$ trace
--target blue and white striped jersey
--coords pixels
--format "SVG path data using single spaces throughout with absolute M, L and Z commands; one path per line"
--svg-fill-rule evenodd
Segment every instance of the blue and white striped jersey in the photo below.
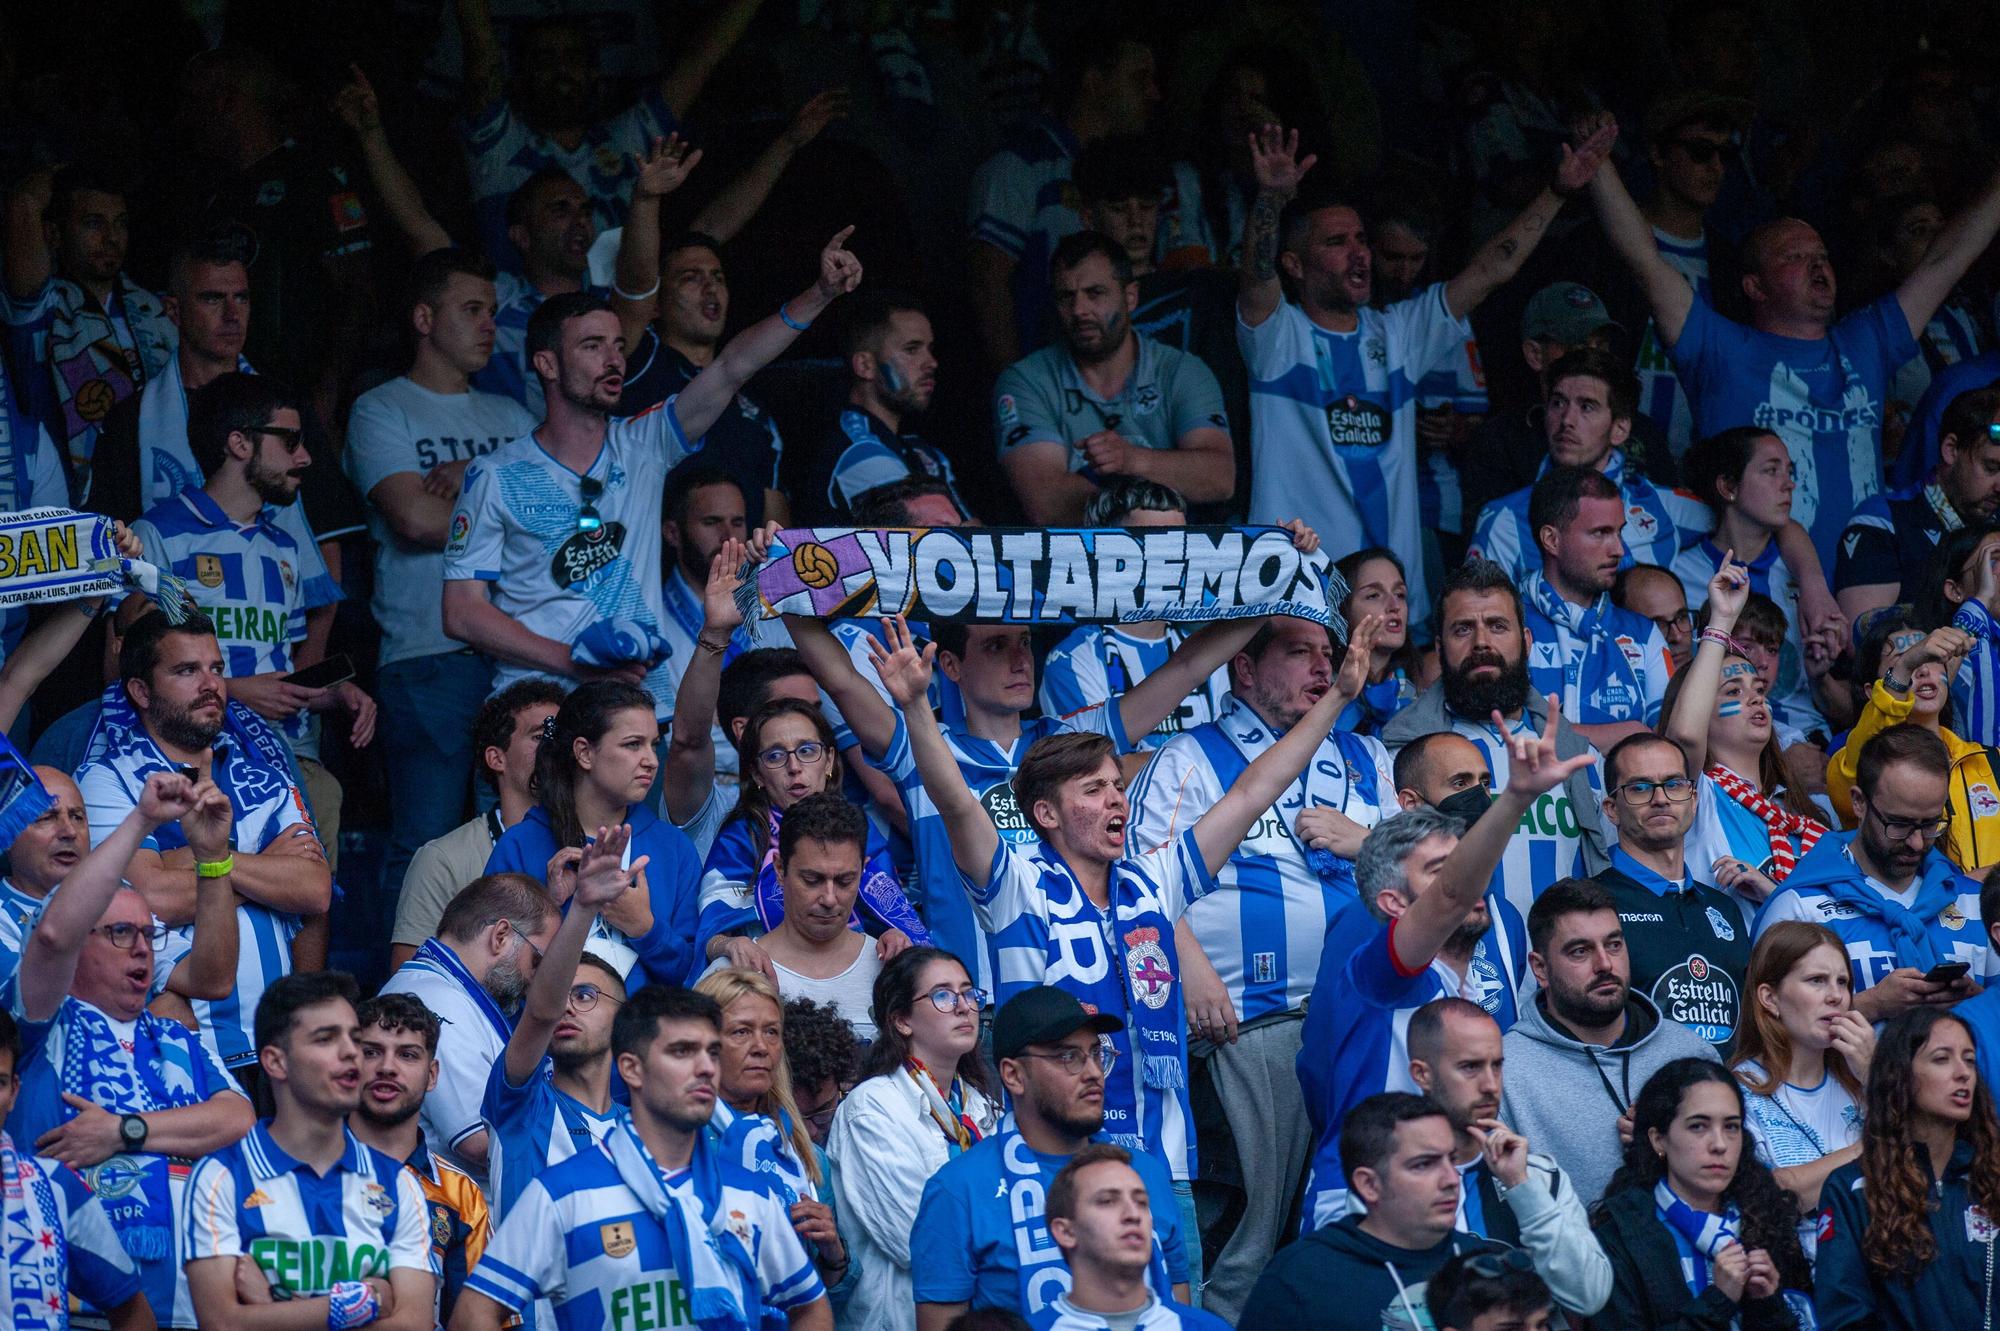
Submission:
M 1168 624 L 1160 637 L 1148 638 L 1133 634 L 1127 625 L 1086 625 L 1077 627 L 1045 657 L 1037 701 L 1043 713 L 1058 716 L 1073 713 L 1097 703 L 1114 701 L 1164 665 L 1175 649 L 1192 634 L 1193 628 Z M 1158 749 L 1173 736 L 1215 719 L 1230 688 L 1228 665 L 1218 667 L 1200 689 L 1189 694 L 1151 733 L 1137 740 L 1139 749 Z
M 504 1057 L 493 1060 L 480 1106 L 481 1118 L 488 1132 L 488 1196 L 495 1221 L 504 1220 L 531 1181 L 550 1167 L 604 1140 L 622 1112 L 616 1104 L 602 1116 L 553 1086 L 553 1059 L 547 1054 L 521 1087 L 507 1080 Z
M 1984 604 L 1975 597 L 1968 597 L 1955 612 L 1951 623 L 1972 637 L 1973 647 L 1951 684 L 1953 732 L 1965 739 L 1991 748 L 2000 746 L 2000 627 Z
M 923 887 L 922 914 L 936 944 L 956 954 L 973 974 L 977 986 L 997 993 L 991 934 L 978 923 L 968 894 L 953 889 L 960 878 L 944 823 L 919 774 L 901 713 L 888 749 L 881 758 L 868 761 L 895 781 L 904 802 L 916 864 L 915 882 Z M 1130 751 L 1116 703 L 1104 703 L 1064 717 L 1046 716 L 1022 721 L 1020 738 L 1006 747 L 946 724 L 942 730 L 964 780 L 991 816 L 1003 842 L 1024 847 L 1040 843 L 1016 799 L 1010 782 L 1021 757 L 1042 737 L 1075 731 L 1088 731 L 1108 735 L 1121 753 Z
M 824 457 L 831 460 L 823 495 L 809 491 L 804 497 L 810 508 L 843 520 L 849 515 L 855 501 L 872 490 L 913 476 L 943 483 L 960 513 L 969 516 L 971 512 L 958 492 L 956 475 L 946 454 L 914 433 L 900 433 L 861 407 L 844 407 L 823 445 Z
M 1334 859 L 1324 874 L 1314 867 L 1314 857 L 1296 833 L 1296 817 L 1305 807 L 1333 807 L 1367 828 L 1396 812 L 1390 757 L 1380 741 L 1336 729 L 1322 742 L 1305 771 L 1257 822 L 1216 877 L 1223 890 L 1192 903 L 1186 918 L 1244 1021 L 1298 1008 L 1310 993 L 1330 919 L 1341 906 L 1357 900 L 1351 863 Z M 1213 807 L 1256 757 L 1270 748 L 1278 737 L 1250 706 L 1231 693 L 1218 719 L 1168 741 L 1132 786 L 1128 846 L 1141 853 L 1168 845 Z
M 1623 453 L 1614 448 L 1604 459 L 1603 474 L 1619 487 L 1626 515 L 1622 535 L 1625 548 L 1622 567 L 1645 564 L 1671 569 L 1680 551 L 1713 528 L 1713 516 L 1704 504 L 1684 492 L 1656 487 L 1627 462 Z M 1532 486 L 1523 488 L 1490 503 L 1479 514 L 1468 557 L 1486 558 L 1503 566 L 1518 585 L 1532 572 L 1540 570 L 1544 562 L 1528 522 Z M 1540 471 L 1545 474 L 1551 464 L 1546 459 Z
M 295 538 L 278 523 L 279 509 L 266 505 L 249 524 L 239 526 L 203 489 L 191 488 L 154 506 L 132 524 L 133 533 L 144 543 L 148 559 L 182 577 L 196 603 L 211 620 L 224 656 L 225 674 L 232 678 L 293 670 L 294 644 L 305 640 L 307 611 L 342 600 L 342 593 L 313 554 L 320 575 L 310 576 L 308 563 Z M 306 736 L 310 714 L 302 710 L 281 724 L 287 739 L 295 743 Z
M 1526 658 L 1531 682 L 1539 694 L 1559 697 L 1565 719 L 1581 725 L 1633 720 L 1656 725 L 1672 667 L 1661 631 L 1650 619 L 1616 605 L 1604 591 L 1590 607 L 1578 607 L 1560 596 L 1538 571 L 1530 573 L 1521 588 L 1525 625 L 1532 637 Z
M 632 620 L 660 629 L 667 621 L 661 578 L 661 513 L 666 473 L 693 449 L 675 418 L 673 399 L 635 417 L 610 419 L 601 452 L 581 476 L 545 452 L 532 432 L 475 461 L 466 471 L 444 555 L 444 579 L 489 582 L 493 605 L 532 631 L 560 643 L 575 643 L 585 629 L 602 620 Z M 669 717 L 676 684 L 687 663 L 668 655 L 650 669 L 645 682 L 662 719 Z M 603 487 L 590 502 L 602 520 L 598 528 L 584 532 L 579 526 L 586 477 Z M 494 692 L 538 672 L 505 661 L 495 663 Z
M 1565 785 L 1560 785 L 1537 798 L 1524 815 L 1515 836 L 1511 838 L 1489 884 L 1489 893 L 1501 896 L 1524 919 L 1541 891 L 1558 879 L 1585 874 L 1582 827 Z M 1476 722 L 1452 715 L 1452 730 L 1478 747 L 1490 768 L 1493 790 L 1505 789 L 1512 762 L 1507 740 L 1514 735 L 1540 735 L 1534 716 L 1526 708 L 1504 736 L 1488 722 Z M 1591 789 L 1602 793 L 1601 761 L 1584 770 Z
M 255 1063 L 254 1011 L 269 984 L 292 971 L 290 944 L 301 928 L 300 918 L 245 900 L 236 908 L 241 947 L 235 988 L 227 999 L 193 1001 L 204 1048 L 229 1068 Z M 260 760 L 247 746 L 230 744 L 226 734 L 218 740 L 211 772 L 219 788 L 230 798 L 235 816 L 235 848 L 261 853 L 283 836 L 316 836 L 301 790 L 291 782 L 290 773 Z M 89 814 L 93 846 L 108 836 L 135 806 L 150 774 L 174 769 L 142 726 L 106 730 L 107 750 L 77 770 L 76 781 Z M 187 845 L 177 822 L 160 826 L 146 843 L 148 849 L 171 852 Z M 191 937 L 191 925 L 177 932 Z
M 1405 552 L 1413 614 L 1432 602 L 1420 561 L 1413 559 L 1420 546 L 1416 432 L 1417 383 L 1464 348 L 1472 327 L 1447 309 L 1442 283 L 1384 309 L 1361 308 L 1357 330 L 1339 334 L 1319 327 L 1289 299 L 1255 328 L 1238 319 L 1237 335 L 1250 377 L 1253 464 L 1250 521 L 1275 523 L 1301 517 L 1320 534 L 1326 553 L 1336 558 L 1373 545 Z
M 1639 412 L 1653 421 L 1664 432 L 1671 451 L 1676 457 L 1684 454 L 1695 438 L 1692 408 L 1669 355 L 1659 337 L 1656 323 L 1648 316 L 1634 368 L 1639 387 Z M 1708 241 L 1705 233 L 1689 241 L 1668 234 L 1654 226 L 1652 235 L 1661 258 L 1685 279 L 1699 296 L 1710 300 Z
M 405 993 L 417 998 L 441 1021 L 436 1057 L 440 1069 L 437 1083 L 425 1097 L 419 1114 L 428 1149 L 487 1186 L 489 1166 L 459 1155 L 460 1144 L 485 1129 L 481 1110 L 490 1071 L 499 1061 L 512 1031 L 511 1021 L 443 939 L 431 938 L 382 986 L 382 993 Z
M 429 1213 L 418 1178 L 400 1162 L 362 1143 L 344 1128 L 345 1148 L 339 1162 L 323 1176 L 279 1147 L 264 1119 L 244 1139 L 198 1162 L 188 1185 L 182 1212 L 186 1260 L 248 1256 L 258 1264 L 274 1287 L 304 1298 L 327 1294 L 337 1282 L 386 1277 L 394 1269 L 414 1269 L 436 1275 L 430 1246 Z
M 973 900 L 978 925 L 993 942 L 997 977 L 996 1007 L 1027 987 L 1044 984 L 1066 989 L 1095 1010 L 1114 1011 L 1126 1024 L 1108 1037 L 1120 1056 L 1105 1086 L 1103 1131 L 1126 1142 L 1137 1140 L 1166 1163 L 1177 1181 L 1193 1178 L 1195 1155 L 1181 1032 L 1186 1022 L 1180 976 L 1165 965 L 1171 939 L 1119 939 L 1134 917 L 1148 914 L 1163 921 L 1167 933 L 1195 900 L 1217 890 L 1191 828 L 1156 851 L 1122 858 L 1109 866 L 1109 911 L 1091 901 L 1060 855 L 1039 838 L 1024 846 L 1001 841 L 984 882 L 959 874 Z M 1154 1013 L 1163 1008 L 1176 1023 L 1171 1049 L 1146 1043 L 1155 1036 L 1137 1003 Z M 1157 1058 L 1177 1058 L 1183 1067 L 1178 1086 L 1158 1086 L 1145 1075 L 1145 1064 Z M 1109 996 L 1124 1008 L 1120 1011 L 1103 1001 Z
M 1416 389 L 1418 411 L 1449 410 L 1462 415 L 1483 416 L 1490 406 L 1477 339 L 1466 339 L 1462 352 L 1423 376 Z M 1418 475 L 1420 519 L 1423 528 L 1458 534 L 1466 529 L 1459 475 L 1449 453 L 1443 450 L 1420 450 Z
M 523 1315 L 539 1297 L 552 1301 L 557 1331 L 616 1331 L 695 1326 L 686 1274 L 673 1270 L 666 1227 L 645 1208 L 602 1148 L 594 1148 L 562 1161 L 531 1182 L 499 1226 L 465 1287 Z M 810 1304 L 826 1294 L 783 1204 L 756 1180 L 723 1161 L 717 1206 L 753 1261 L 765 1308 L 788 1310 Z M 661 1180 L 671 1197 L 686 1197 L 692 1188 L 691 1172 L 683 1169 Z

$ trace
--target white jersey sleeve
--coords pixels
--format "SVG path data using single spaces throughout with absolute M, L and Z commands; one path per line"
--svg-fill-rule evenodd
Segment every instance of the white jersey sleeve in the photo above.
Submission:
M 185 1260 L 219 1257 L 238 1257 L 246 1255 L 238 1223 L 238 1196 L 233 1174 L 221 1158 L 210 1156 L 197 1163 L 186 1187 L 182 1223 Z M 419 1204 L 419 1214 L 427 1214 Z
M 567 1271 L 565 1226 L 541 1179 L 531 1181 L 494 1232 L 479 1261 L 467 1279 L 465 1288 L 482 1294 L 512 1312 L 521 1314 L 539 1298 L 562 1299 Z
M 1446 283 L 1440 282 L 1409 299 L 1389 306 L 1381 313 L 1390 343 L 1388 364 L 1400 367 L 1412 384 L 1461 353 L 1466 340 L 1474 335 L 1469 321 L 1451 315 L 1446 298 Z
M 1129 853 L 1142 855 L 1164 847 L 1188 829 L 1222 797 L 1218 779 L 1195 738 L 1178 735 L 1163 745 L 1137 778 L 1130 791 L 1131 817 L 1126 840 Z
M 427 1200 L 415 1173 L 406 1166 L 398 1174 L 396 1184 L 398 1208 L 396 1229 L 389 1237 L 390 1269 L 418 1269 L 434 1275 L 440 1274 L 430 1240 L 430 1213 Z
M 506 529 L 510 518 L 500 499 L 489 460 L 475 460 L 464 473 L 460 496 L 455 507 L 444 553 L 443 577 L 448 581 L 459 580 L 499 581 L 505 566 Z

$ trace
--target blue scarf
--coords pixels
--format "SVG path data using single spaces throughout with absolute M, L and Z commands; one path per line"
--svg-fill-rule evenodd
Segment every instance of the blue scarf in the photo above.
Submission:
M 690 1167 L 692 1199 L 669 1191 L 662 1171 L 627 1116 L 610 1131 L 603 1144 L 620 1177 L 665 1231 L 671 1263 L 689 1298 L 695 1321 L 704 1331 L 747 1331 L 751 1328 L 782 1328 L 788 1320 L 780 1310 L 763 1308 L 756 1262 L 739 1235 L 729 1229 L 722 1205 L 721 1154 L 706 1130 L 695 1134 Z
M 60 1076 L 62 1090 L 117 1114 L 153 1112 L 199 1104 L 221 1088 L 206 1085 L 205 1060 L 194 1034 L 178 1023 L 142 1011 L 135 1026 L 132 1052 L 126 1054 L 108 1017 L 96 1008 L 71 997 L 64 1002 L 56 1018 L 65 1028 Z M 171 1158 L 157 1152 L 118 1156 L 98 1167 L 100 1172 L 137 1176 L 138 1185 L 105 1207 L 126 1251 L 138 1262 L 157 1263 L 172 1258 L 174 1215 L 169 1186 Z M 68 1122 L 77 1111 L 65 1108 L 61 1121 Z
M 718 1099 L 706 1131 L 720 1149 L 721 1157 L 773 1186 L 788 1206 L 802 1200 L 819 1200 L 811 1177 L 793 1149 L 789 1123 L 780 1110 L 777 1116 L 737 1111 Z
M 1940 959 L 1928 924 L 1958 899 L 1953 875 L 1931 878 L 1920 872 L 1916 898 L 1909 908 L 1885 896 L 1868 883 L 1856 864 L 1856 876 L 1835 878 L 1815 884 L 1831 898 L 1885 925 L 1896 951 L 1897 965 L 1927 971 L 1937 965 Z M 1854 834 L 1848 834 L 1848 843 L 1842 846 L 1842 853 L 1852 862 L 1851 845 Z
M 239 813 L 265 802 L 293 783 L 293 761 L 289 746 L 272 724 L 239 702 L 231 701 L 226 706 L 222 736 L 227 740 L 228 762 L 218 763 L 213 775 Z M 147 734 L 121 683 L 112 683 L 103 694 L 100 712 L 86 745 L 85 763 L 104 761 L 140 751 L 150 761 L 135 768 L 130 763 L 120 764 L 135 778 L 169 766 Z
M 18 1331 L 65 1331 L 69 1324 L 66 1292 L 67 1238 L 56 1203 L 53 1184 L 31 1155 L 19 1154 L 10 1136 L 0 1131 L 0 1230 L 0 1270 L 5 1272 L 4 1305 L 10 1316 L 7 1326 Z
M 31 764 L 4 736 L 0 734 L 0 854 L 4 854 L 18 836 L 53 805 L 53 799 L 34 772 Z
M 1019 1132 L 1015 1114 L 1010 1110 L 995 1131 L 1016 1255 L 1020 1313 L 1031 1318 L 1052 1305 L 1055 1299 L 1070 1290 L 1071 1278 L 1061 1250 L 1049 1234 L 1045 1223 L 1046 1189 L 1041 1180 L 1041 1163 Z M 1154 1295 L 1165 1297 L 1171 1290 L 1164 1254 L 1155 1228 L 1147 1281 Z M 1093 1141 L 1109 1141 L 1109 1137 L 1099 1133 Z
M 447 978 L 464 990 L 486 1018 L 504 1045 L 512 1034 L 513 1024 L 482 985 L 470 973 L 451 949 L 434 937 L 425 940 L 406 965 Z
M 1691 1293 L 1699 1297 L 1712 1282 L 1712 1264 L 1717 1255 L 1730 1244 L 1742 1242 L 1740 1209 L 1733 1203 L 1727 1204 L 1722 1216 L 1702 1211 L 1682 1201 L 1664 1178 L 1654 1188 L 1656 1211 L 1680 1251 L 1683 1278 Z M 1813 1331 L 1817 1324 L 1811 1295 L 1799 1290 L 1781 1289 L 1779 1293 L 1802 1331 Z M 1731 1326 L 1741 1326 L 1740 1316 L 1732 1319 Z
M 1551 622 L 1557 632 L 1558 660 L 1565 664 L 1566 687 L 1578 686 L 1575 666 L 1595 644 L 1610 647 L 1602 619 L 1613 606 L 1608 593 L 1602 593 L 1589 608 L 1580 608 L 1565 600 L 1538 570 L 1530 574 L 1520 589 L 1528 603 Z M 1620 680 L 1642 712 L 1646 692 L 1633 661 L 1623 650 L 1600 650 L 1595 656 L 1611 666 L 1606 673 Z

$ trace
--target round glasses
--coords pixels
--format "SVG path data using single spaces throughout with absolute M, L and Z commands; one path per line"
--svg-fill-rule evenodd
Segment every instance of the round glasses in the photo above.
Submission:
M 945 986 L 938 986 L 925 995 L 935 1009 L 941 1013 L 949 1014 L 957 1010 L 962 1004 L 976 1012 L 985 1006 L 989 996 L 984 990 L 974 988 L 958 991 Z
M 617 1004 L 623 1000 L 609 994 L 597 985 L 585 983 L 574 985 L 570 988 L 568 996 L 568 1005 L 579 1013 L 586 1013 L 594 1009 L 601 999 Z

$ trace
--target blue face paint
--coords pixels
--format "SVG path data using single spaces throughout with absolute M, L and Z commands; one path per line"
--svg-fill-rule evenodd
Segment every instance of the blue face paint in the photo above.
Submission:
M 1721 673 L 1721 680 L 1725 683 L 1732 678 L 1755 675 L 1755 667 L 1747 663 L 1739 662 L 1732 664 L 1725 665 Z
M 1892 651 L 1901 654 L 1923 641 L 1925 635 L 1920 632 L 1911 631 L 1894 635 L 1890 640 L 1889 645 Z
M 1740 715 L 1744 707 L 1740 700 L 1731 699 L 1722 701 L 1718 706 L 1717 713 L 1718 718 L 1728 718 Z

